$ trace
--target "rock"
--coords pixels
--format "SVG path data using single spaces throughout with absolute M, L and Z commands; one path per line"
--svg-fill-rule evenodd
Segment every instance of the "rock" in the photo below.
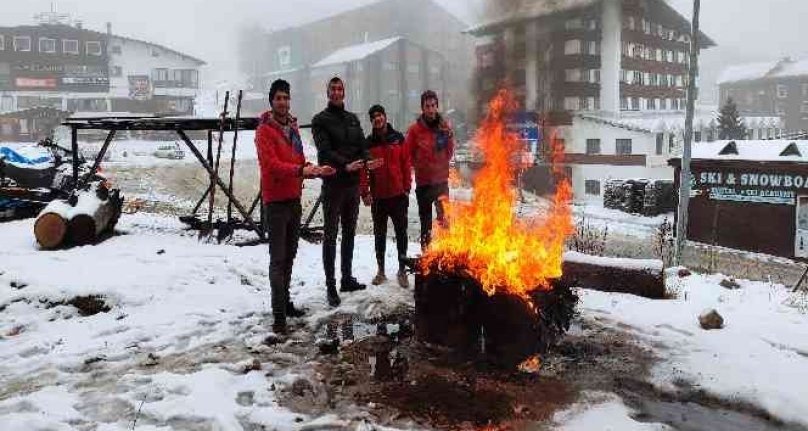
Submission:
M 155 366 L 159 364 L 159 356 L 153 353 L 149 353 L 143 363 L 143 365 L 148 367 Z
M 307 391 L 314 394 L 314 388 L 311 382 L 304 378 L 299 378 L 294 381 L 291 387 L 291 393 L 296 396 L 301 397 L 305 396 Z
M 720 283 L 720 286 L 730 290 L 736 290 L 741 288 L 740 284 L 736 282 L 736 280 L 732 278 L 725 278 L 727 279 L 723 279 Z
M 692 275 L 692 273 L 689 269 L 685 268 L 680 268 L 682 269 L 679 269 L 677 274 L 679 278 L 684 278 L 688 277 Z
M 161 249 L 157 251 L 157 255 L 161 255 L 165 254 L 165 250 L 163 249 Z
M 715 309 L 706 311 L 699 316 L 699 322 L 702 329 L 709 330 L 719 329 L 723 328 L 724 324 L 724 319 Z
M 260 371 L 262 368 L 261 362 L 257 359 L 253 359 L 252 361 L 249 361 L 243 365 L 243 370 L 244 374 L 246 374 L 253 371 Z
M 10 287 L 16 290 L 20 290 L 23 289 L 28 286 L 27 283 L 22 282 L 18 281 L 11 281 L 10 283 Z
M 324 355 L 333 355 L 338 353 L 339 349 L 339 340 L 334 338 L 335 339 L 321 339 L 317 340 L 316 344 L 319 349 L 320 353 Z
M 263 344 L 270 346 L 276 345 L 281 343 L 285 340 L 282 337 L 274 333 L 271 333 L 264 339 Z

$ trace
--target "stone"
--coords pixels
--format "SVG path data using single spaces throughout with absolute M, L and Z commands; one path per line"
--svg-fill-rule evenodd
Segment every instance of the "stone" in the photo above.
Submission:
M 692 273 L 689 269 L 685 268 L 680 268 L 682 269 L 679 269 L 677 274 L 679 278 L 684 278 L 688 277 L 692 275 Z
M 732 278 L 725 278 L 719 283 L 721 287 L 723 287 L 730 290 L 736 290 L 741 288 L 740 284 L 734 279 Z
M 724 325 L 724 319 L 716 310 L 712 309 L 704 312 L 699 317 L 699 322 L 702 329 L 707 330 L 721 329 Z

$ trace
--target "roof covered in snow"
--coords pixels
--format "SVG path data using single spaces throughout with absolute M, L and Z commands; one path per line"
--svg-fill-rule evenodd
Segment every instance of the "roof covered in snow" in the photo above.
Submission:
M 638 132 L 651 133 L 662 133 L 685 130 L 685 113 L 681 111 L 647 111 L 645 112 L 623 112 L 618 117 L 596 113 L 578 113 L 576 117 L 586 120 Z M 783 123 L 781 117 L 755 116 L 753 117 L 743 117 L 742 120 L 745 126 L 750 129 L 756 129 L 783 128 Z M 717 120 L 719 113 L 713 109 L 697 109 L 694 119 L 694 126 L 695 130 L 714 128 L 718 126 Z
M 704 142 L 694 144 L 692 158 L 704 160 L 739 160 L 746 161 L 791 162 L 808 163 L 808 141 L 804 140 L 795 141 L 789 140 L 753 140 L 739 141 L 726 141 Z
M 389 47 L 402 39 L 401 36 L 377 41 L 350 46 L 339 49 L 310 67 L 317 68 L 347 63 L 364 59 L 373 54 Z
M 762 62 L 731 66 L 725 69 L 719 77 L 718 84 L 724 84 L 765 79 L 771 79 L 789 77 L 808 76 L 808 59 L 796 60 L 786 58 L 778 61 Z

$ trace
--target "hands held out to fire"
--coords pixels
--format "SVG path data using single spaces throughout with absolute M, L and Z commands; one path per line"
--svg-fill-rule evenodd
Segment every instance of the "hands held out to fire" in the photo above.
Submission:
M 310 164 L 303 167 L 303 177 L 309 179 L 321 177 L 325 177 L 333 175 L 336 173 L 336 169 L 330 166 L 324 166 L 312 165 Z
M 371 160 L 357 160 L 346 165 L 346 171 L 350 172 L 354 172 L 364 167 L 365 167 L 369 170 L 374 170 L 379 168 L 384 165 L 384 159 L 373 159 Z

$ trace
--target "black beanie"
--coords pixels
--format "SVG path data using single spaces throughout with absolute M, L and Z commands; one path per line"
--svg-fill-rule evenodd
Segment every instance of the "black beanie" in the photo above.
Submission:
M 386 113 L 384 108 L 380 105 L 376 104 L 371 107 L 368 112 L 369 117 L 371 121 L 372 121 L 375 114 L 380 113 L 386 117 Z
M 270 106 L 274 98 L 275 94 L 279 91 L 285 92 L 291 96 L 290 88 L 290 84 L 286 81 L 282 79 L 279 79 L 274 81 L 271 85 L 269 93 L 269 100 Z

